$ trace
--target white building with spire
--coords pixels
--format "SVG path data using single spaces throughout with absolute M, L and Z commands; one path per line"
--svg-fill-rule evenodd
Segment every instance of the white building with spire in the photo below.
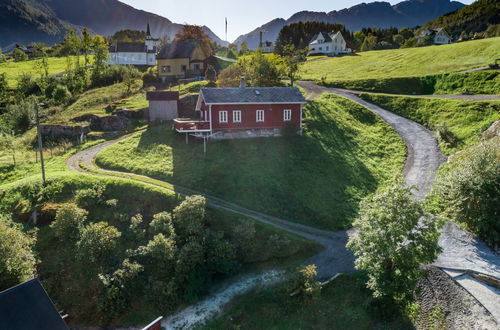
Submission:
M 108 62 L 109 65 L 126 65 L 149 66 L 155 66 L 156 64 L 157 55 L 160 49 L 160 39 L 153 38 L 151 35 L 149 23 L 148 22 L 146 36 L 144 42 L 118 42 L 110 46 Z

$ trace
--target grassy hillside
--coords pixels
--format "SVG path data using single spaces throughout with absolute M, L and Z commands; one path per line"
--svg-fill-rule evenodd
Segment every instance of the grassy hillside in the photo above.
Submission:
M 500 119 L 500 101 L 487 101 L 481 102 L 431 98 L 405 97 L 368 94 L 362 94 L 361 98 L 407 118 L 411 119 L 433 130 L 437 133 L 442 151 L 446 154 L 450 154 L 465 147 L 475 143 L 479 140 L 481 133 L 485 130 L 495 121 Z
M 107 149 L 98 155 L 97 164 L 103 167 L 122 170 L 150 176 L 193 188 L 281 217 L 327 229 L 347 228 L 356 212 L 358 201 L 376 188 L 380 184 L 402 169 L 406 149 L 398 135 L 384 122 L 363 107 L 340 97 L 332 95 L 325 95 L 316 101 L 307 105 L 304 112 L 307 120 L 304 137 L 218 141 L 209 143 L 207 155 L 203 156 L 203 143 L 192 141 L 186 146 L 183 136 L 176 135 L 169 125 L 156 127 L 127 139 Z
M 365 287 L 363 275 L 342 275 L 322 289 L 321 296 L 313 300 L 304 301 L 299 297 L 290 297 L 285 285 L 267 289 L 240 298 L 234 302 L 228 312 L 221 317 L 209 323 L 205 328 L 210 329 L 318 329 L 409 329 L 413 328 L 409 320 L 397 312 L 396 307 L 393 311 L 378 309 L 370 291 Z
M 11 87 L 15 87 L 17 83 L 17 79 L 24 73 L 36 75 L 39 75 L 39 70 L 38 64 L 36 60 L 29 60 L 27 61 L 17 62 L 11 61 L 0 63 L 0 73 L 6 73 L 9 86 Z M 67 65 L 67 57 L 49 57 L 48 60 L 49 70 L 49 74 L 54 74 L 66 71 Z M 81 56 L 80 61 L 83 64 L 84 59 Z M 72 60 L 75 61 L 74 57 Z
M 494 61 L 500 52 L 500 37 L 446 45 L 401 49 L 361 52 L 352 55 L 308 62 L 303 67 L 303 79 L 319 81 L 323 80 L 327 83 L 341 81 L 409 77 L 432 75 L 463 70 L 487 65 Z
M 478 0 L 470 5 L 450 13 L 437 18 L 423 25 L 422 29 L 429 28 L 438 28 L 445 27 L 451 34 L 454 38 L 458 39 L 462 32 L 471 33 L 482 32 L 486 30 L 489 25 L 500 24 L 499 16 L 500 8 L 500 2 L 497 0 Z

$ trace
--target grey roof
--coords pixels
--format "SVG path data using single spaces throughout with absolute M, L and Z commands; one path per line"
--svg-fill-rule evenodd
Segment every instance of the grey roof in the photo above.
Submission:
M 190 58 L 192 54 L 198 45 L 198 42 L 192 41 L 184 41 L 180 42 L 175 42 L 168 44 L 164 45 L 160 51 L 157 59 L 162 59 L 185 58 Z
M 203 88 L 201 91 L 206 104 L 226 104 L 247 103 L 252 104 L 261 103 L 281 103 L 285 104 L 296 103 L 306 103 L 304 96 L 301 93 L 298 88 L 292 87 L 246 87 L 242 88 Z
M 31 280 L 8 289 L 0 293 L 0 329 L 5 330 L 26 329 L 49 330 L 67 330 L 68 328 L 51 300 L 37 278 Z
M 110 46 L 109 51 L 110 52 L 112 53 L 117 52 L 138 53 L 144 53 L 148 52 L 146 45 L 144 42 L 119 42 L 115 45 Z M 151 52 L 156 52 L 156 46 L 152 51 L 148 51 Z

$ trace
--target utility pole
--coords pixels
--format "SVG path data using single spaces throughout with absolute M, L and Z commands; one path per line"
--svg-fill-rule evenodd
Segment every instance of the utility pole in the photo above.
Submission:
M 38 104 L 39 103 L 35 104 L 35 110 L 37 129 L 38 143 L 38 147 L 40 155 L 41 166 L 42 172 L 42 182 L 45 187 L 46 184 L 45 171 L 44 166 L 43 149 L 42 142 L 42 138 L 40 126 L 39 111 L 39 106 L 44 106 L 44 103 Z

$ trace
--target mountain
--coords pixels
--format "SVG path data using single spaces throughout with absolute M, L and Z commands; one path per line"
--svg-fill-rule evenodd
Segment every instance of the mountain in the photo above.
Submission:
M 152 35 L 158 37 L 166 36 L 170 39 L 174 38 L 176 33 L 182 28 L 182 24 L 177 24 L 164 17 L 141 10 L 136 9 L 117 0 L 0 0 L 0 47 L 16 42 L 24 44 L 34 41 L 41 41 L 51 44 L 62 40 L 67 28 L 87 27 L 95 33 L 102 35 L 111 35 L 122 29 L 145 30 L 149 21 Z M 214 34 L 207 26 L 202 27 L 212 40 L 219 44 L 227 44 Z
M 500 1 L 496 0 L 478 0 L 472 4 L 428 22 L 421 28 L 433 28 L 444 27 L 450 32 L 453 38 L 457 39 L 462 32 L 470 33 L 483 32 L 491 25 L 496 25 L 500 24 Z
M 79 31 L 80 28 L 58 18 L 50 8 L 44 4 L 35 1 L 17 0 L 0 0 L 0 46 L 6 47 L 15 43 L 27 44 L 34 41 L 38 41 L 51 44 L 59 41 L 64 37 L 66 29 L 71 28 Z
M 355 31 L 365 27 L 374 27 L 383 28 L 396 27 L 400 28 L 405 27 L 413 27 L 421 25 L 437 17 L 464 7 L 465 5 L 459 2 L 448 0 L 407 0 L 392 6 L 387 2 L 380 2 L 364 3 L 345 9 L 339 11 L 323 12 L 304 11 L 296 13 L 286 20 L 280 18 L 272 21 L 258 28 L 247 34 L 241 36 L 236 39 L 235 43 L 239 45 L 246 40 L 250 49 L 257 49 L 259 40 L 259 31 L 265 31 L 263 39 L 272 41 L 276 40 L 280 30 L 283 26 L 301 21 L 305 22 L 309 21 L 313 21 L 329 23 L 339 23 L 345 25 L 348 30 Z

